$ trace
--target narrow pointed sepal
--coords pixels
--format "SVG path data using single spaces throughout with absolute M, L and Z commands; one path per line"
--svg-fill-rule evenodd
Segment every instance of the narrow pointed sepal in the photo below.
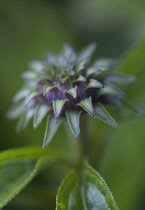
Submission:
M 120 84 L 121 85 L 133 83 L 136 79 L 136 77 L 132 75 L 128 74 L 111 74 L 113 75 L 109 75 L 106 80 L 107 84 L 108 83 L 118 84 L 116 85 Z
M 90 78 L 89 83 L 86 88 L 86 89 L 93 88 L 103 88 L 103 84 L 97 80 L 93 79 L 91 79 Z
M 96 117 L 101 120 L 113 127 L 117 127 L 118 125 L 118 124 L 111 116 L 107 111 L 102 105 L 98 105 L 94 107 L 95 111 L 95 117 Z
M 80 118 L 81 110 L 80 112 L 76 111 L 71 111 L 73 112 L 67 112 L 66 115 L 68 123 L 70 127 L 72 133 L 75 138 L 79 138 L 80 132 Z
M 18 132 L 22 130 L 25 129 L 29 122 L 32 117 L 33 117 L 34 113 L 34 109 L 27 109 L 29 110 L 25 110 L 21 115 L 17 124 L 16 129 L 17 133 Z
M 87 113 L 93 117 L 94 117 L 94 109 L 92 104 L 91 97 L 90 97 L 88 98 L 87 98 L 83 100 L 79 103 L 77 104 L 80 106 L 86 111 L 89 112 Z
M 120 89 L 113 86 L 103 86 L 105 87 L 101 89 L 99 93 L 101 95 L 105 95 L 118 96 L 122 98 L 125 97 L 125 93 L 120 90 Z
M 137 115 L 139 116 L 143 116 L 144 114 L 144 112 L 143 112 L 136 107 L 132 104 L 130 103 L 125 99 L 121 102 L 123 102 L 124 106 L 126 106 L 126 108 L 127 108 L 133 112 Z
M 42 71 L 40 75 L 39 74 L 39 73 L 32 71 L 26 71 L 28 72 L 24 72 L 22 75 L 22 77 L 26 80 L 30 81 L 30 80 L 39 82 L 41 80 L 47 80 L 48 78 L 49 77 L 44 74 L 42 74 Z
M 73 97 L 73 98 L 77 98 L 77 86 L 75 86 L 75 87 L 68 90 L 65 92 L 67 93 Z
M 8 111 L 6 114 L 6 117 L 9 119 L 16 119 L 20 116 L 21 116 L 22 113 L 24 109 L 24 105 L 22 101 L 21 103 L 14 104 Z
M 54 86 L 46 86 L 48 85 L 44 86 L 43 91 L 43 95 L 45 96 L 48 92 L 52 90 L 56 90 L 57 92 L 58 88 Z
M 67 59 L 69 63 L 73 63 L 75 61 L 76 57 L 75 51 L 74 50 L 69 44 L 65 44 L 63 49 L 62 52 L 62 53 L 66 59 Z
M 33 121 L 33 126 L 35 130 L 38 126 L 39 126 L 43 119 L 50 110 L 52 108 L 48 105 L 44 104 L 40 105 L 38 105 L 35 110 Z
M 31 71 L 27 71 L 23 73 L 22 74 L 22 78 L 26 79 L 27 80 L 31 80 L 37 77 L 37 76 L 36 72 Z
M 57 131 L 57 130 L 60 125 L 62 121 L 61 119 L 57 119 L 53 117 L 50 121 L 49 118 L 47 121 L 45 133 L 43 143 L 43 148 L 46 148 L 50 143 L 53 137 Z
M 87 78 L 91 76 L 91 75 L 95 75 L 95 76 L 101 73 L 103 71 L 97 67 L 92 67 L 87 69 L 86 76 Z
M 94 66 L 102 70 L 101 74 L 102 73 L 106 71 L 111 70 L 113 68 L 117 61 L 117 59 L 104 58 L 100 58 L 99 60 L 98 58 L 94 64 Z
M 29 93 L 30 91 L 27 89 L 24 88 L 22 89 L 18 92 L 17 93 L 14 97 L 13 100 L 14 104 L 15 103 L 26 97 Z
M 67 100 L 59 100 L 53 101 L 53 109 L 55 117 L 56 118 L 58 118 L 62 111 L 64 104 L 69 100 L 65 99 Z
M 35 72 L 43 74 L 41 73 L 45 71 L 45 66 L 44 62 L 38 61 L 32 61 L 30 64 L 30 69 L 31 69 Z
M 31 91 L 30 93 L 26 98 L 24 103 L 26 107 L 30 102 L 31 102 L 31 99 L 32 101 L 35 97 L 40 95 L 40 93 L 36 91 Z
M 91 57 L 94 52 L 96 48 L 96 44 L 94 43 L 91 44 L 84 49 L 83 49 L 78 58 L 77 63 L 77 70 L 78 72 L 85 67 L 86 63 L 87 65 L 89 61 L 90 61 Z

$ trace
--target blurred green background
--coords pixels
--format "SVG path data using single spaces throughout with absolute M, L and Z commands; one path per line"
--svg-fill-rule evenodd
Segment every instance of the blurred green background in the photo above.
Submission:
M 20 77 L 21 73 L 28 69 L 28 63 L 33 60 L 43 60 L 45 56 L 46 51 L 58 52 L 64 43 L 69 43 L 77 50 L 79 50 L 90 42 L 95 42 L 99 45 L 96 53 L 96 57 L 102 56 L 107 57 L 120 57 L 131 47 L 145 39 L 145 0 L 136 0 L 112 0 L 108 1 L 102 0 L 23 0 L 0 0 L 0 64 L 1 68 L 0 85 L 0 122 L 1 126 L 0 139 L 0 150 L 2 151 L 6 149 L 26 146 L 41 145 L 44 132 L 44 125 L 41 125 L 39 129 L 34 132 L 31 124 L 25 131 L 18 134 L 15 131 L 16 121 L 7 121 L 5 114 L 10 106 L 12 97 L 21 86 L 23 82 Z M 144 210 L 145 208 L 145 144 L 145 118 L 136 118 L 127 119 L 121 122 L 119 127 L 115 130 L 112 138 L 104 151 L 102 161 L 96 167 L 108 184 L 121 210 Z M 65 167 L 50 167 L 46 172 L 40 175 L 7 206 L 3 209 L 54 209 L 55 198 L 55 194 L 60 183 L 67 170 Z M 61 128 L 55 137 L 51 146 L 58 147 L 65 152 L 69 146 L 66 134 L 63 127 Z M 93 126 L 95 138 L 97 138 L 96 120 L 90 122 Z

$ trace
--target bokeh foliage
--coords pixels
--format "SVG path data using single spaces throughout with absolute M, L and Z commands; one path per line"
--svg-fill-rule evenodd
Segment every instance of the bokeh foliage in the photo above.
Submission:
M 1 97 L 0 116 L 1 129 L 0 136 L 1 141 L 0 148 L 1 151 L 11 148 L 15 148 L 29 145 L 34 146 L 41 146 L 41 140 L 44 133 L 44 125 L 41 125 L 39 129 L 34 132 L 31 126 L 19 134 L 15 133 L 15 126 L 16 122 L 11 122 L 6 119 L 5 114 L 9 107 L 13 96 L 23 83 L 20 77 L 21 73 L 26 70 L 30 61 L 43 59 L 46 51 L 58 52 L 62 45 L 67 42 L 74 46 L 78 50 L 90 42 L 98 42 L 98 48 L 96 52 L 96 57 L 102 56 L 122 58 L 118 67 L 122 71 L 131 73 L 137 75 L 137 80 L 132 88 L 128 91 L 130 100 L 139 107 L 144 109 L 145 95 L 144 85 L 145 71 L 145 45 L 143 40 L 145 36 L 145 27 L 144 23 L 145 17 L 145 3 L 143 0 L 135 1 L 136 0 L 120 1 L 112 0 L 108 1 L 96 0 L 73 0 L 63 0 L 59 1 L 53 0 L 11 0 L 2 0 L 0 3 L 0 58 L 1 70 L 0 93 Z M 92 164 L 98 170 L 107 182 L 120 208 L 129 210 L 144 209 L 145 207 L 144 197 L 145 187 L 144 181 L 145 171 L 145 134 L 144 130 L 145 124 L 145 119 L 140 117 L 135 117 L 122 110 L 122 118 L 120 121 L 120 125 L 114 132 L 111 139 L 101 153 L 102 161 Z M 19 209 L 22 204 L 24 209 L 40 208 L 47 209 L 50 205 L 54 209 L 53 205 L 55 201 L 55 194 L 60 183 L 67 171 L 66 167 L 52 166 L 45 173 L 41 174 L 19 195 L 4 209 Z M 72 141 L 67 139 L 69 134 L 67 135 L 63 126 L 56 135 L 51 147 L 59 148 L 63 152 L 69 151 L 70 153 L 74 151 L 75 145 Z M 103 133 L 104 123 L 98 124 L 97 120 L 90 120 L 89 126 L 93 139 L 97 139 L 97 135 L 101 135 L 101 131 L 97 132 L 97 127 L 101 126 Z M 126 59 L 125 57 L 133 51 L 133 54 Z M 134 47 L 138 42 L 142 43 L 138 47 Z M 101 145 L 97 142 L 96 147 Z M 98 158 L 97 153 L 94 158 Z

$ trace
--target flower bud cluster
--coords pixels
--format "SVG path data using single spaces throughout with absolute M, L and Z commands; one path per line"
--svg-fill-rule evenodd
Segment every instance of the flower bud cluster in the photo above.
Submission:
M 10 118 L 20 118 L 17 125 L 17 130 L 20 130 L 26 127 L 30 119 L 33 117 L 33 122 L 34 128 L 37 128 L 45 116 L 48 116 L 47 124 L 44 138 L 43 147 L 46 147 L 50 142 L 62 121 L 66 118 L 73 134 L 75 138 L 78 138 L 80 133 L 79 123 L 81 114 L 88 113 L 91 117 L 96 117 L 114 127 L 118 125 L 117 123 L 106 110 L 103 105 L 113 105 L 120 106 L 125 96 L 125 95 L 120 89 L 116 87 L 116 84 L 127 82 L 132 82 L 135 78 L 132 76 L 124 75 L 115 73 L 114 69 L 116 61 L 115 59 L 106 59 L 103 58 L 95 60 L 92 64 L 92 56 L 96 47 L 92 44 L 77 54 L 71 46 L 65 45 L 59 55 L 53 55 L 52 53 L 48 53 L 45 61 L 37 62 L 32 62 L 30 65 L 30 71 L 24 72 L 22 76 L 25 82 L 23 87 L 15 96 L 13 100 L 15 105 L 9 113 Z

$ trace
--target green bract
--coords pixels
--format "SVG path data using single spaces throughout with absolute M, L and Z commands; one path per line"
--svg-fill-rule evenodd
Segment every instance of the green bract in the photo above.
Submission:
M 45 61 L 39 62 L 32 62 L 30 66 L 30 70 L 22 74 L 22 76 L 25 82 L 23 87 L 15 96 L 13 100 L 14 105 L 8 114 L 10 118 L 19 118 L 17 126 L 17 130 L 20 130 L 26 127 L 32 117 L 34 128 L 37 128 L 43 119 L 43 118 L 47 116 L 48 120 L 45 133 L 43 147 L 46 147 L 51 141 L 61 123 L 66 119 L 75 138 L 79 138 L 80 131 L 79 124 L 80 116 L 83 114 L 88 114 L 93 117 L 95 117 L 107 123 L 113 127 L 117 127 L 117 123 L 104 108 L 103 105 L 111 105 L 120 106 L 125 98 L 125 94 L 120 89 L 116 87 L 116 84 L 125 84 L 134 81 L 134 77 L 131 75 L 118 74 L 113 70 L 116 62 L 116 60 L 103 58 L 95 60 L 95 62 L 90 61 L 96 47 L 95 44 L 92 44 L 77 54 L 68 44 L 64 46 L 60 54 L 54 56 L 52 53 L 48 53 Z

